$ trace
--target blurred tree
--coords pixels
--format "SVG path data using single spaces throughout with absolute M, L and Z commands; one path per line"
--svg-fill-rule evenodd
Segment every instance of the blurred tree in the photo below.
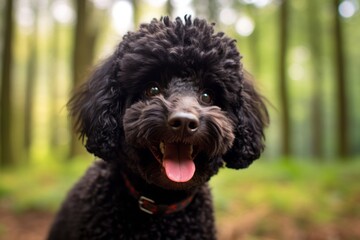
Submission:
M 219 10 L 218 1 L 216 0 L 210 0 L 208 1 L 209 9 L 208 7 L 209 15 L 209 20 L 216 22 L 217 22 L 219 13 L 218 10 Z
M 173 12 L 174 10 L 173 5 L 171 1 L 172 0 L 167 0 L 166 5 L 166 14 L 171 17 L 175 17 L 173 16 Z
M 96 39 L 97 39 L 99 33 L 99 29 L 102 23 L 101 19 L 93 17 L 93 11 L 96 11 L 92 2 L 85 0 L 76 1 L 76 20 L 73 57 L 73 83 L 74 87 L 78 86 L 84 81 L 84 77 L 92 64 L 94 59 Z M 75 134 L 72 134 L 71 144 L 70 151 L 70 158 L 79 155 L 84 154 L 85 152 L 84 148 Z
M 324 156 L 323 141 L 323 116 L 324 112 L 322 111 L 323 107 L 322 100 L 323 93 L 322 91 L 323 87 L 322 54 L 322 44 L 319 8 L 318 3 L 320 2 L 312 0 L 308 0 L 308 12 L 309 43 L 311 54 L 311 76 L 313 84 L 313 89 L 311 102 L 312 110 L 312 137 L 312 151 L 313 155 L 319 159 Z
M 249 41 L 249 45 L 251 53 L 252 68 L 254 73 L 260 73 L 261 69 L 260 52 L 260 46 L 259 37 L 260 33 L 259 26 L 260 28 L 259 19 L 259 8 L 255 7 L 252 5 L 247 5 L 248 10 L 250 15 L 254 21 L 254 25 L 255 27 L 251 35 L 248 37 Z
M 12 126 L 12 94 L 12 86 L 11 82 L 12 76 L 13 50 L 12 50 L 14 38 L 13 37 L 13 31 L 14 27 L 13 18 L 13 0 L 7 0 L 5 3 L 4 11 L 5 13 L 3 22 L 4 26 L 4 30 L 3 39 L 4 37 L 2 56 L 1 88 L 0 115 L 0 166 L 7 166 L 15 163 L 13 155 L 12 148 L 12 136 L 11 132 Z
M 279 35 L 280 59 L 279 66 L 280 98 L 280 102 L 282 114 L 281 118 L 282 118 L 281 127 L 282 125 L 282 155 L 286 156 L 290 156 L 291 152 L 291 126 L 289 108 L 288 83 L 287 85 L 287 61 L 286 61 L 288 49 L 288 26 L 289 22 L 288 15 L 288 0 L 283 0 L 280 6 L 279 26 L 280 26 L 279 32 L 280 36 Z
M 50 140 L 52 148 L 56 148 L 59 143 L 59 132 L 58 134 L 59 126 L 59 119 L 57 110 L 58 90 L 58 83 L 59 69 L 58 65 L 59 53 L 60 26 L 56 19 L 53 18 L 53 29 L 52 27 L 53 32 L 51 44 L 51 50 L 52 50 L 50 58 L 50 64 L 49 68 L 51 80 L 49 81 L 50 87 L 49 85 L 50 93 L 50 112 L 49 110 L 50 118 Z M 52 0 L 50 4 L 55 2 L 57 0 Z
M 197 13 L 197 15 L 202 15 L 206 16 L 207 20 L 213 22 L 218 22 L 219 8 L 219 2 L 216 0 L 193 0 L 193 5 Z
M 334 38 L 335 62 L 334 60 L 336 75 L 336 79 L 337 87 L 336 85 L 338 104 L 338 110 L 336 115 L 338 116 L 337 122 L 338 140 L 337 147 L 338 145 L 338 152 L 339 156 L 343 159 L 348 155 L 348 145 L 349 147 L 348 138 L 349 140 L 347 125 L 349 123 L 348 118 L 348 114 L 346 96 L 346 79 L 345 64 L 344 39 L 342 26 L 340 16 L 338 12 L 338 8 L 341 0 L 334 0 L 333 3 L 334 28 L 333 35 L 334 33 Z
M 137 28 L 139 26 L 140 22 L 140 7 L 139 5 L 140 1 L 138 0 L 132 0 L 133 10 L 133 20 L 135 28 Z
M 38 4 L 34 2 L 30 2 L 33 13 L 34 18 L 33 27 L 33 31 L 29 34 L 28 39 L 28 56 L 26 74 L 26 80 L 24 110 L 24 145 L 27 161 L 29 158 L 29 153 L 31 145 L 33 124 L 33 109 L 34 91 L 35 83 L 37 72 L 37 67 L 38 67 L 37 63 L 38 59 L 37 55 L 38 51 L 37 43 L 38 27 Z

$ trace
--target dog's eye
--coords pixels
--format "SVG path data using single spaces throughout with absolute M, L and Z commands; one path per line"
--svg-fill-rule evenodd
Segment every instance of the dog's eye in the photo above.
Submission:
M 150 97 L 152 97 L 160 94 L 161 92 L 160 88 L 158 86 L 154 85 L 153 85 L 149 87 L 148 88 L 146 91 L 146 95 Z
M 200 96 L 200 101 L 204 104 L 209 105 L 213 103 L 213 98 L 211 93 L 209 92 L 205 92 L 207 91 L 203 92 Z

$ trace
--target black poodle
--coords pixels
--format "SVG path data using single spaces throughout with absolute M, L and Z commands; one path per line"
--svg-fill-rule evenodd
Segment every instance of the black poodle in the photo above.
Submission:
M 203 20 L 185 17 L 183 22 L 179 17 L 174 22 L 166 17 L 159 20 L 154 19 L 150 24 L 142 24 L 137 32 L 128 33 L 112 55 L 102 63 L 69 102 L 70 111 L 77 124 L 77 129 L 86 142 L 86 149 L 99 158 L 70 192 L 51 229 L 48 239 L 78 240 L 83 239 L 144 239 L 148 240 L 163 239 L 216 239 L 211 196 L 207 182 L 223 166 L 236 169 L 245 168 L 254 160 L 258 158 L 263 149 L 263 129 L 268 123 L 268 114 L 262 98 L 255 89 L 240 62 L 241 57 L 236 48 L 236 41 L 227 37 L 221 32 L 215 33 L 212 25 Z

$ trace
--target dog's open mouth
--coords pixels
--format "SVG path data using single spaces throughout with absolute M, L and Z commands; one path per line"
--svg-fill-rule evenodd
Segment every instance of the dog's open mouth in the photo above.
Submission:
M 190 181 L 194 175 L 196 169 L 194 159 L 197 153 L 196 147 L 190 144 L 185 143 L 177 142 L 172 143 L 160 142 L 159 146 L 154 146 L 150 148 L 151 151 L 154 156 L 162 165 L 165 171 L 167 177 L 172 181 L 182 183 Z

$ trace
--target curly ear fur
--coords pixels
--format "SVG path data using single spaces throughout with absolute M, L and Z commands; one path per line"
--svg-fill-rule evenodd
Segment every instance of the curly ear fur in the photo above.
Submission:
M 112 159 L 116 157 L 117 150 L 116 148 L 119 144 L 122 128 L 121 117 L 121 106 L 120 102 L 121 97 L 119 84 L 115 77 L 110 75 L 117 71 L 113 71 L 116 66 L 115 61 L 115 57 L 112 56 L 107 59 L 94 70 L 87 81 L 76 91 L 68 103 L 70 114 L 74 119 L 75 127 L 81 138 L 87 141 L 85 145 L 87 150 L 97 156 L 106 160 Z
M 255 159 L 259 158 L 261 153 L 264 149 L 264 129 L 269 121 L 268 113 L 263 98 L 256 90 L 249 74 L 245 72 L 245 74 L 241 74 L 243 83 L 243 86 L 241 91 L 239 104 L 234 111 L 237 114 L 238 122 L 236 129 L 235 138 L 232 148 L 227 152 L 223 158 L 227 167 L 238 169 L 248 167 Z

